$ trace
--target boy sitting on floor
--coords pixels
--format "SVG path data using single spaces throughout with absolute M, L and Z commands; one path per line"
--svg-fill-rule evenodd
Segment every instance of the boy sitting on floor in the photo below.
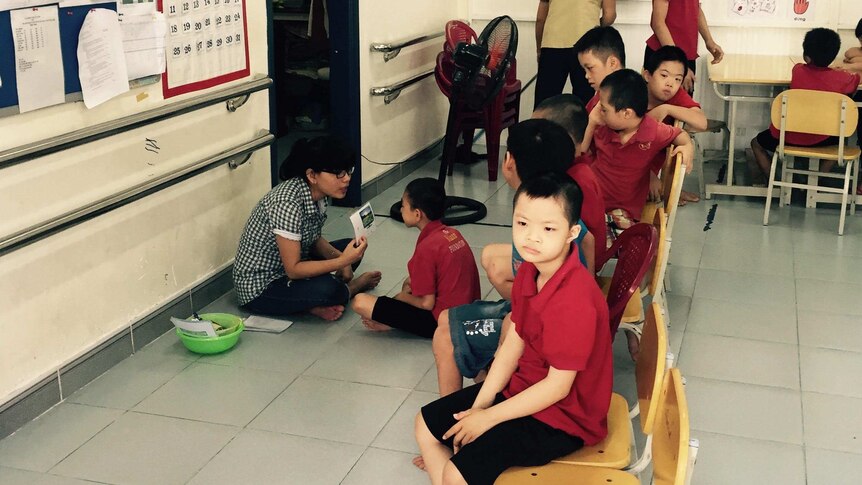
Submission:
M 648 92 L 644 79 L 632 70 L 625 69 L 608 75 L 601 84 L 599 108 L 590 113 L 589 124 L 595 127 L 592 142 L 596 153 L 593 168 L 603 194 L 609 227 L 617 233 L 629 227 L 639 219 L 649 193 L 653 162 L 671 143 L 677 146 L 671 155 L 682 154 L 687 174 L 692 170 L 693 146 L 689 135 L 678 128 L 661 123 L 646 115 L 648 104 Z
M 437 327 L 437 319 L 441 312 L 451 307 L 465 304 L 481 298 L 478 270 L 470 247 L 459 231 L 443 224 L 440 220 L 445 212 L 446 199 L 445 188 L 434 178 L 421 178 L 412 181 L 408 184 L 402 197 L 401 215 L 406 226 L 419 228 L 420 232 L 413 255 L 408 264 L 408 277 L 403 284 L 401 292 L 393 298 L 363 294 L 353 300 L 353 308 L 361 317 L 364 325 L 370 330 L 381 331 L 397 328 L 431 339 Z
M 536 466 L 602 440 L 607 435 L 607 415 L 613 382 L 613 368 L 606 302 L 591 273 L 579 261 L 572 243 L 580 230 L 578 224 L 581 196 L 578 186 L 567 177 L 544 175 L 522 183 L 516 194 L 512 230 L 516 248 L 525 260 L 518 272 L 512 292 L 514 327 L 503 342 L 484 382 L 456 392 L 424 406 L 416 418 L 416 436 L 431 483 L 491 485 L 504 470 L 512 466 Z
M 840 38 L 837 32 L 824 28 L 816 28 L 807 32 L 803 41 L 803 55 L 805 63 L 796 64 L 792 71 L 790 89 L 805 89 L 835 92 L 852 96 L 858 90 L 861 75 L 828 67 L 835 59 L 840 49 Z M 751 142 L 751 147 L 756 166 L 751 167 L 753 178 L 757 184 L 763 184 L 770 172 L 771 164 L 771 153 L 776 150 L 779 143 L 779 129 L 771 124 L 768 129 L 758 134 Z M 838 138 L 812 134 L 787 132 L 785 136 L 786 145 L 803 146 L 829 146 L 838 144 Z M 831 171 L 835 161 L 821 159 L 820 170 L 826 172 Z

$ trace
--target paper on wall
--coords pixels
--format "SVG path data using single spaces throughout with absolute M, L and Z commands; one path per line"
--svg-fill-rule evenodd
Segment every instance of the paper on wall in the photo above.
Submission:
M 349 218 L 353 226 L 356 240 L 362 237 L 366 237 L 373 230 L 372 228 L 374 220 L 374 215 L 370 203 L 366 203 L 355 212 L 351 214 Z
M 53 0 L 0 0 L 0 11 L 4 11 L 24 8 L 50 4 Z
M 65 102 L 64 80 L 59 28 L 58 7 L 54 6 L 36 7 L 10 11 L 10 18 L 15 56 L 15 64 L 19 105 L 19 111 L 22 113 Z
M 155 74 L 162 74 L 165 70 L 165 39 L 167 28 L 164 15 L 159 11 L 144 15 L 134 15 L 120 14 L 119 18 L 123 39 L 123 48 L 126 60 L 128 79 L 132 80 Z
M 93 9 L 87 14 L 80 32 L 77 55 L 79 67 L 79 74 L 84 102 L 86 108 L 93 108 L 118 95 L 127 92 L 129 88 L 122 34 L 116 12 L 106 9 Z

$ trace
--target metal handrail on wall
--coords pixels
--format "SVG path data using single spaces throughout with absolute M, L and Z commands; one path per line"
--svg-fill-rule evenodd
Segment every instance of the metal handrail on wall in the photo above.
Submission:
M 256 138 L 206 158 L 133 186 L 84 206 L 59 215 L 50 219 L 18 231 L 0 239 L 0 256 L 52 234 L 128 204 L 141 198 L 179 183 L 199 174 L 228 163 L 232 169 L 246 162 L 252 153 L 273 143 L 275 138 L 269 131 L 263 130 Z
M 444 36 L 445 32 L 441 31 L 428 34 L 402 41 L 391 43 L 372 43 L 370 49 L 375 52 L 380 52 L 384 54 L 384 61 L 386 62 L 398 56 L 402 48 L 406 47 Z
M 434 70 L 433 69 L 410 78 L 404 81 L 388 86 L 371 88 L 370 93 L 373 96 L 384 96 L 384 103 L 389 104 L 398 97 L 403 89 L 420 81 L 434 74 Z
M 13 148 L 0 152 L 0 169 L 34 159 L 121 133 L 152 123 L 177 116 L 226 101 L 226 110 L 233 112 L 242 105 L 250 94 L 270 88 L 274 81 L 268 77 L 260 77 L 250 82 L 179 101 L 114 120 L 84 128 L 65 134 Z

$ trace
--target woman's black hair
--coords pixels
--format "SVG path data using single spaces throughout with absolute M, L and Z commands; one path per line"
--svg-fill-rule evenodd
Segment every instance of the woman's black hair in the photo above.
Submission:
M 343 170 L 348 170 L 355 166 L 356 160 L 356 153 L 352 146 L 344 139 L 333 135 L 326 135 L 311 139 L 302 138 L 295 142 L 288 157 L 281 165 L 279 171 L 280 180 L 287 180 L 292 178 L 305 176 L 306 171 L 310 169 L 315 172 L 327 171 L 336 172 Z
M 857 39 L 862 38 L 862 19 L 860 19 L 855 29 L 855 35 Z

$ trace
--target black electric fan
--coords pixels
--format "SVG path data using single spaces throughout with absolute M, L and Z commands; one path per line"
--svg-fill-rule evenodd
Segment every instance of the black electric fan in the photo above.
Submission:
M 492 20 L 479 35 L 475 44 L 459 43 L 452 54 L 452 60 L 455 66 L 445 138 L 438 179 L 441 184 L 445 184 L 448 167 L 455 162 L 458 141 L 461 133 L 461 120 L 467 114 L 486 109 L 491 101 L 498 95 L 506 80 L 506 73 L 515 57 L 517 46 L 517 26 L 509 16 L 501 16 Z M 456 225 L 479 221 L 487 215 L 487 209 L 483 203 L 469 198 L 454 196 L 447 196 L 446 204 L 447 209 L 442 221 L 448 225 Z M 401 200 L 391 207 L 390 214 L 392 218 L 401 221 Z

